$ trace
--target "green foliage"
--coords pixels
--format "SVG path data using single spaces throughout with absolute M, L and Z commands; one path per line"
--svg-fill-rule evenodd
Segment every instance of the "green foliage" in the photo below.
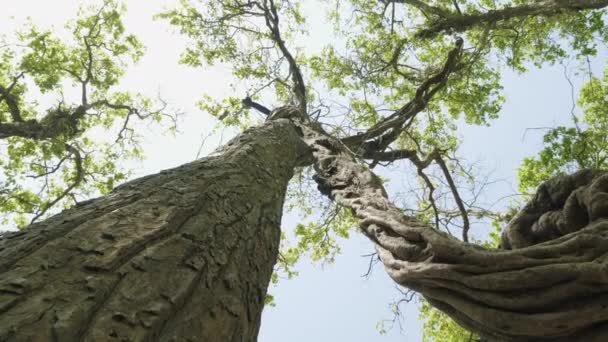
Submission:
M 197 102 L 197 106 L 203 111 L 221 120 L 222 124 L 226 126 L 235 126 L 245 128 L 251 124 L 250 115 L 250 110 L 248 109 L 242 108 L 241 99 L 234 97 L 223 98 L 220 102 L 207 95 L 203 95 L 203 98 Z
M 322 54 L 311 58 L 312 75 L 319 81 L 326 82 L 327 86 L 343 94 L 352 93 L 351 97 L 365 98 L 369 106 L 376 108 L 398 108 L 404 104 L 404 99 L 412 98 L 418 84 L 438 71 L 448 52 L 453 46 L 453 41 L 449 39 L 420 40 L 411 38 L 412 29 L 405 24 L 419 20 L 416 12 L 399 10 L 398 17 L 393 23 L 386 14 L 386 6 L 381 2 L 351 1 L 339 1 L 340 5 L 331 15 L 341 38 L 347 42 L 346 51 L 341 53 L 332 47 L 326 48 Z M 500 87 L 498 70 L 480 61 L 487 48 L 484 42 L 479 51 L 467 52 L 460 67 L 459 77 L 453 78 L 445 89 L 436 96 L 438 100 L 428 104 L 428 112 L 446 112 L 453 121 L 463 116 L 466 122 L 474 124 L 486 124 L 488 119 L 495 118 L 504 99 L 499 93 Z M 418 118 L 423 126 L 433 124 L 422 118 Z M 471 39 L 470 44 L 476 46 L 477 41 Z M 361 90 L 365 91 L 365 97 L 361 96 Z M 359 29 L 350 29 L 354 25 Z M 363 128 L 367 126 L 360 125 L 356 127 Z M 396 52 L 401 53 L 396 59 Z
M 538 156 L 525 158 L 518 170 L 518 187 L 521 192 L 531 192 L 542 182 L 554 176 L 575 171 L 582 168 L 589 168 L 606 169 L 608 165 L 608 139 L 606 135 L 608 131 L 608 67 L 602 79 L 592 78 L 581 89 L 577 103 L 584 113 L 580 119 L 576 116 L 572 115 L 573 127 L 561 126 L 554 128 L 545 133 L 543 141 L 545 147 L 539 152 Z
M 90 84 L 97 91 L 106 91 L 116 84 L 124 73 L 127 59 L 137 62 L 143 53 L 143 47 L 136 37 L 125 33 L 121 17 L 125 10 L 124 6 L 112 1 L 106 1 L 100 6 L 91 6 L 81 9 L 80 18 L 70 23 L 66 27 L 72 34 L 73 41 L 66 42 L 54 37 L 52 31 L 39 29 L 32 24 L 25 30 L 18 33 L 18 40 L 28 48 L 18 63 L 18 71 L 23 72 L 32 78 L 40 91 L 47 92 L 59 89 L 63 86 L 62 82 L 67 81 L 78 83 L 85 79 L 90 78 Z M 3 74 L 11 71 L 3 68 Z
M 419 318 L 423 321 L 423 331 L 422 342 L 464 342 L 475 341 L 474 334 L 473 334 L 456 323 L 444 313 L 434 308 L 427 302 L 423 300 L 420 306 Z
M 226 125 L 246 127 L 252 123 L 249 119 L 248 111 L 241 108 L 241 99 L 247 95 L 253 98 L 261 92 L 269 91 L 279 104 L 289 103 L 292 95 L 286 86 L 288 75 L 285 59 L 276 53 L 276 47 L 267 28 L 260 9 L 256 6 L 233 0 L 224 2 L 187 0 L 180 0 L 178 8 L 159 14 L 157 18 L 169 21 L 171 25 L 177 27 L 180 33 L 191 39 L 191 45 L 181 54 L 181 63 L 195 67 L 218 64 L 229 65 L 235 78 L 241 86 L 245 84 L 248 92 L 239 98 L 233 97 L 217 101 L 206 95 L 197 103 L 199 107 L 213 116 L 223 119 Z M 303 33 L 302 28 L 305 22 L 298 3 L 285 0 L 276 0 L 275 4 L 282 22 L 290 23 L 281 26 L 281 36 L 286 40 Z
M 7 93 L 0 98 L 0 137 L 6 141 L 1 150 L 9 157 L 0 163 L 3 175 L 0 184 L 0 213 L 4 214 L 4 225 L 11 221 L 18 226 L 22 226 L 32 219 L 36 220 L 79 200 L 95 194 L 106 194 L 116 184 L 126 179 L 128 173 L 119 165 L 122 160 L 142 157 L 133 128 L 133 119 L 148 119 L 158 121 L 165 116 L 161 111 L 152 111 L 156 103 L 139 95 L 116 90 L 121 78 L 128 67 L 139 60 L 143 53 L 143 46 L 136 37 L 126 32 L 121 18 L 126 8 L 115 0 L 106 0 L 81 8 L 77 19 L 67 24 L 65 28 L 66 38 L 60 38 L 50 30 L 37 27 L 31 23 L 15 34 L 15 41 L 1 41 L 0 64 L 0 85 Z M 109 130 L 117 133 L 103 133 Z
M 275 271 L 286 275 L 289 280 L 298 274 L 295 268 L 302 257 L 307 256 L 314 262 L 334 263 L 335 257 L 340 253 L 340 246 L 339 239 L 348 239 L 351 231 L 357 227 L 357 222 L 348 209 L 321 201 L 319 205 L 312 205 L 297 202 L 313 196 L 300 194 L 295 194 L 291 190 L 292 201 L 288 202 L 293 208 L 301 208 L 302 218 L 303 223 L 298 223 L 289 237 L 283 232 L 278 262 Z M 319 218 L 312 216 L 314 212 L 313 208 L 323 212 Z M 274 279 L 275 284 L 279 279 L 277 274 Z
M 266 294 L 265 297 L 264 302 L 265 306 L 269 307 L 273 307 L 276 306 L 275 299 L 274 301 L 274 296 L 270 294 Z
M 357 226 L 357 222 L 348 209 L 338 207 L 336 208 L 332 207 L 329 213 L 324 216 L 320 223 L 314 222 L 310 222 L 306 224 L 301 223 L 296 226 L 294 233 L 297 243 L 294 247 L 288 249 L 288 253 L 299 255 L 305 253 L 309 253 L 313 261 L 317 261 L 323 259 L 330 262 L 334 260 L 335 255 L 340 252 L 339 246 L 336 242 L 336 237 L 345 239 L 349 237 L 349 231 Z

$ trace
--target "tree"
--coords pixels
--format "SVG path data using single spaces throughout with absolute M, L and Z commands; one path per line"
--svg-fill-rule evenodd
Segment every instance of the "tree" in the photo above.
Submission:
M 289 180 L 297 168 L 311 166 L 318 189 L 342 210 L 347 209 L 376 247 L 389 275 L 398 283 L 422 294 L 428 302 L 474 332 L 495 340 L 600 340 L 605 334 L 602 263 L 605 252 L 603 231 L 605 171 L 587 170 L 549 180 L 505 228 L 500 251 L 469 243 L 469 216 L 474 210 L 460 193 L 456 176 L 465 169 L 456 158 L 455 120 L 461 115 L 469 123 L 486 124 L 500 109 L 499 70 L 490 62 L 494 57 L 523 72 L 528 62 L 551 63 L 567 56 L 587 56 L 596 53 L 595 40 L 605 31 L 601 10 L 608 1 L 560 1 L 497 3 L 482 1 L 463 4 L 446 1 L 420 1 L 340 2 L 333 17 L 340 33 L 346 35 L 348 56 L 339 48 L 329 48 L 316 56 L 291 53 L 289 39 L 296 40 L 305 21 L 297 5 L 287 0 L 192 2 L 184 0 L 179 8 L 161 15 L 194 40 L 182 59 L 189 65 L 228 61 L 241 81 L 261 84 L 242 99 L 235 97 L 218 104 L 204 99 L 200 105 L 228 123 L 246 126 L 251 107 L 269 115 L 264 124 L 250 128 L 208 158 L 122 185 L 108 195 L 80 205 L 18 233 L 6 234 L 2 240 L 2 313 L 3 339 L 122 340 L 255 340 L 268 281 L 278 254 L 280 215 Z M 407 211 L 390 202 L 382 180 L 370 168 L 399 160 L 411 162 L 427 190 L 418 211 Z M 323 116 L 327 96 L 349 101 L 343 123 Z M 434 193 L 439 186 L 433 167 L 444 180 L 455 210 L 438 201 Z M 270 96 L 270 86 L 279 104 L 271 110 L 257 102 Z M 314 227 L 301 227 L 300 237 L 314 238 Z M 315 95 L 314 86 L 326 81 L 326 96 Z M 460 227 L 462 241 L 441 230 Z M 343 30 L 345 12 L 352 16 L 351 30 Z M 480 210 L 480 216 L 503 218 Z M 566 164 L 555 164 L 554 170 L 562 171 Z M 280 260 L 288 268 L 290 260 Z M 458 32 L 462 37 L 447 37 Z
M 1 163 L 2 173 L 0 200 L 0 213 L 5 214 L 4 225 L 12 221 L 22 227 L 27 221 L 34 222 L 57 210 L 96 194 L 105 194 L 129 175 L 118 164 L 119 160 L 141 157 L 137 135 L 134 131 L 134 121 L 138 120 L 175 122 L 175 115 L 169 115 L 165 102 L 147 99 L 136 93 L 118 90 L 118 84 L 128 66 L 139 61 L 144 49 L 138 39 L 125 31 L 121 16 L 125 9 L 123 5 L 107 0 L 96 6 L 83 8 L 79 19 L 67 24 L 68 38 L 60 39 L 51 31 L 38 28 L 31 24 L 19 31 L 15 39 L 3 38 L 0 42 L 0 139 L 7 144 L 4 150 L 9 158 Z M 101 139 L 95 130 L 115 131 L 113 138 Z
M 522 165 L 518 171 L 519 188 L 522 193 L 533 191 L 543 182 L 554 177 L 575 172 L 580 169 L 590 168 L 595 169 L 606 169 L 605 160 L 605 134 L 603 134 L 606 115 L 605 96 L 606 92 L 605 87 L 607 76 L 605 71 L 603 79 L 591 78 L 582 88 L 578 104 L 584 111 L 581 119 L 572 112 L 572 127 L 560 126 L 549 129 L 544 135 L 544 142 L 545 146 L 539 153 L 537 157 L 531 157 L 524 159 Z M 472 341 L 472 334 L 454 322 L 446 315 L 433 309 L 427 302 L 422 304 L 421 316 L 425 320 L 424 341 Z M 491 240 L 485 246 L 497 247 L 501 244 L 498 234 L 493 234 Z

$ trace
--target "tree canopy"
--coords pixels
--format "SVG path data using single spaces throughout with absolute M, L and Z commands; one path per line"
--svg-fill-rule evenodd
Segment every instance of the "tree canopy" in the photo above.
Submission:
M 32 23 L 11 35 L 5 36 L 0 43 L 0 138 L 4 143 L 3 149 L 8 157 L 0 162 L 3 173 L 0 200 L 0 212 L 4 214 L 4 225 L 13 221 L 19 226 L 35 221 L 58 209 L 84 200 L 95 194 L 104 194 L 128 177 L 128 172 L 120 164 L 120 160 L 141 157 L 137 134 L 134 130 L 134 120 L 168 120 L 173 126 L 176 117 L 168 114 L 167 106 L 161 101 L 142 97 L 135 92 L 120 90 L 118 84 L 127 67 L 137 62 L 144 52 L 144 48 L 136 37 L 126 32 L 121 17 L 125 10 L 125 5 L 112 0 L 81 8 L 78 19 L 66 24 L 69 39 L 59 39 L 50 29 L 40 29 Z M 111 130 L 115 132 L 113 138 L 104 132 Z

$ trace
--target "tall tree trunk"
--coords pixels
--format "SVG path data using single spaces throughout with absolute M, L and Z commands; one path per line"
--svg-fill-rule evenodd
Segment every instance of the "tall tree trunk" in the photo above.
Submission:
M 245 132 L 207 158 L 124 184 L 105 196 L 82 204 L 19 232 L 4 234 L 0 240 L 0 341 L 256 341 L 264 299 L 278 249 L 282 208 L 286 187 L 294 168 L 307 150 L 288 121 L 278 120 Z

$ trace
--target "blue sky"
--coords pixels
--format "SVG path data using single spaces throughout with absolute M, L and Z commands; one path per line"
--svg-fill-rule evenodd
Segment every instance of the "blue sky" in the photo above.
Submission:
M 259 341 L 263 342 L 346 341 L 420 341 L 420 325 L 415 304 L 409 305 L 403 313 L 403 330 L 396 326 L 385 335 L 379 335 L 375 327 L 379 321 L 393 318 L 388 304 L 399 298 L 399 292 L 378 264 L 369 278 L 360 277 L 367 271 L 369 259 L 361 256 L 373 252 L 372 244 L 360 235 L 353 234 L 352 238 L 344 242 L 342 255 L 338 256 L 335 263 L 327 265 L 314 265 L 306 259 L 299 266 L 299 276 L 292 280 L 283 280 L 271 290 L 276 299 L 277 307 L 265 309 Z M 197 70 L 177 65 L 177 58 L 185 43 L 182 38 L 169 32 L 166 24 L 152 21 L 151 17 L 172 1 L 132 1 L 128 2 L 127 28 L 141 38 L 147 47 L 147 53 L 139 65 L 129 71 L 123 83 L 123 88 L 154 96 L 159 92 L 186 113 L 179 125 L 179 133 L 174 137 L 163 135 L 162 130 L 149 126 L 140 127 L 147 159 L 143 162 L 129 164 L 135 171 L 135 176 L 140 176 L 179 165 L 194 160 L 202 138 L 212 132 L 214 121 L 194 107 L 194 103 L 205 92 L 214 97 L 232 95 L 228 70 L 220 67 Z M 492 122 L 492 127 L 474 127 L 463 125 L 458 129 L 463 142 L 460 153 L 470 161 L 476 161 L 483 170 L 492 171 L 490 179 L 501 180 L 488 188 L 487 203 L 515 192 L 515 170 L 523 157 L 533 155 L 541 146 L 542 130 L 526 130 L 535 127 L 550 127 L 569 123 L 571 101 L 570 88 L 563 74 L 562 66 L 558 65 L 540 70 L 532 70 L 523 76 L 506 71 L 503 78 L 504 92 L 507 99 L 500 118 Z M 18 1 L 0 0 L 0 33 L 9 33 L 21 24 L 26 16 L 31 16 L 34 23 L 43 26 L 53 25 L 61 29 L 64 20 L 75 13 L 78 0 L 24 0 Z M 234 129 L 214 132 L 204 143 L 203 154 L 208 153 L 235 133 Z M 602 56 L 593 60 L 593 69 L 596 75 L 602 72 L 606 55 L 604 50 Z M 285 214 L 283 228 L 289 231 L 297 221 L 297 215 Z M 312 32 L 310 40 L 320 44 L 329 38 L 321 32 Z M 580 76 L 574 80 L 578 87 L 584 79 Z M 408 183 L 402 181 L 392 183 L 397 187 Z

